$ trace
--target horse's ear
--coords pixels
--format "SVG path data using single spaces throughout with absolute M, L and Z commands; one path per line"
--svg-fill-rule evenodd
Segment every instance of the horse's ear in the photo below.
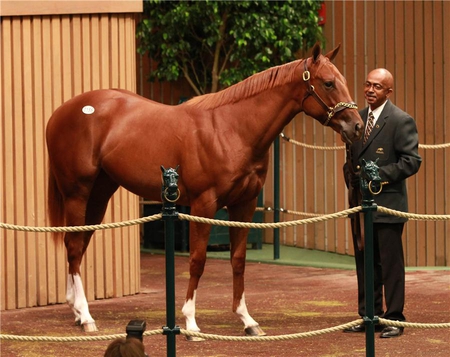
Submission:
M 175 169 L 176 173 L 177 172 L 180 165 L 178 164 Z
M 333 50 L 326 54 L 325 57 L 329 58 L 330 61 L 333 61 L 337 54 L 338 54 L 340 47 L 341 44 L 339 43 L 337 47 Z
M 162 173 L 164 173 L 166 170 L 163 165 L 160 166 L 161 168 Z
M 362 165 L 364 168 L 367 164 L 366 160 L 363 158 L 362 161 Z
M 316 42 L 313 48 L 312 52 L 313 58 L 313 59 L 314 64 L 317 60 L 321 53 L 321 51 L 320 42 Z

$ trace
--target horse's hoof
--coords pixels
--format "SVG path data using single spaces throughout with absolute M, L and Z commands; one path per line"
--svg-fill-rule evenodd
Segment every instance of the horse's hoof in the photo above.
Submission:
M 91 323 L 86 323 L 82 325 L 84 332 L 95 332 L 99 330 L 97 328 L 95 322 L 89 322 Z
M 266 333 L 258 326 L 260 325 L 258 325 L 254 326 L 248 327 L 244 329 L 246 337 L 247 336 L 266 336 Z
M 206 340 L 200 337 L 190 336 L 186 336 L 186 340 L 190 342 L 199 342 L 204 341 Z

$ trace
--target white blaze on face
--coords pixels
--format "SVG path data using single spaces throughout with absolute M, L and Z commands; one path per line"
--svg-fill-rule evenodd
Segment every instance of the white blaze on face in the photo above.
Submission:
M 198 326 L 197 325 L 195 318 L 195 310 L 196 294 L 196 290 L 195 290 L 193 295 L 193 299 L 190 299 L 186 301 L 182 309 L 182 312 L 185 317 L 186 321 L 186 330 L 199 332 L 200 330 Z
M 249 315 L 246 304 L 245 299 L 245 293 L 243 293 L 240 303 L 236 311 L 236 313 L 240 318 L 246 327 L 244 328 L 258 326 L 258 323 Z

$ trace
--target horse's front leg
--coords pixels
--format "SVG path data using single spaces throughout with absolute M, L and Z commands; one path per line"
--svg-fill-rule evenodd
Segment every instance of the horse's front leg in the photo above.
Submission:
M 246 335 L 251 336 L 262 336 L 266 335 L 259 325 L 250 315 L 248 311 L 245 299 L 244 286 L 244 278 L 246 258 L 247 238 L 249 229 L 230 227 L 230 254 L 233 273 L 233 311 L 237 314 L 244 324 L 244 330 Z M 256 202 L 252 202 L 247 205 L 241 205 L 238 207 L 228 207 L 230 221 L 235 221 L 250 222 L 253 216 Z
M 182 311 L 186 321 L 186 330 L 190 331 L 199 332 L 200 330 L 196 322 L 195 314 L 196 310 L 196 295 L 199 282 L 204 270 L 206 258 L 207 245 L 211 228 L 209 225 L 201 224 L 193 222 L 190 222 L 190 258 L 189 262 L 190 268 L 190 276 L 186 299 Z M 193 341 L 201 341 L 204 339 L 193 337 L 187 337 L 188 340 Z M 198 215 L 195 213 L 191 209 L 191 214 Z

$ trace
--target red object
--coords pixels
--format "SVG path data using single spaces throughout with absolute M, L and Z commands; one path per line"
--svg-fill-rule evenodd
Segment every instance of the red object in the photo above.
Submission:
M 321 7 L 318 12 L 318 24 L 320 25 L 324 25 L 326 21 L 326 7 L 325 3 L 322 3 Z

